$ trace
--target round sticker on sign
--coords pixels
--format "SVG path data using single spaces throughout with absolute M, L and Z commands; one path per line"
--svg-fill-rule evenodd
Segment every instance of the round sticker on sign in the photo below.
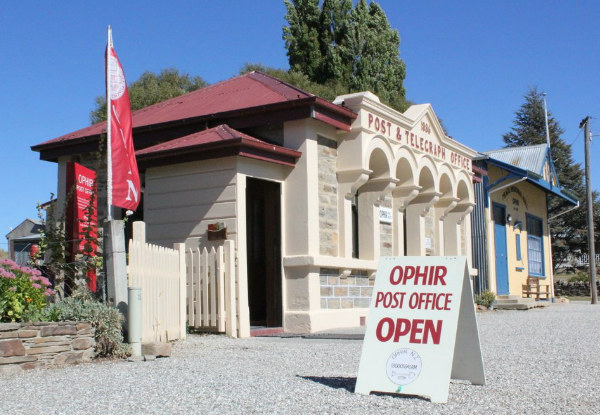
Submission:
M 386 369 L 388 378 L 395 384 L 400 385 L 406 385 L 411 383 L 417 379 L 421 371 L 422 365 L 421 358 L 417 352 L 409 348 L 402 348 L 391 354 L 387 361 Z

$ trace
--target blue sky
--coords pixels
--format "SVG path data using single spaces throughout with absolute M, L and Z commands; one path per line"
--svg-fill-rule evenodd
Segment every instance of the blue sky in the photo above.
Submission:
M 0 201 L 0 248 L 7 249 L 5 235 L 25 218 L 36 216 L 35 202 L 48 200 L 50 193 L 56 191 L 56 165 L 39 159 L 30 146 L 86 126 L 97 95 L 104 94 L 103 61 L 107 25 L 112 25 L 115 48 L 123 65 L 128 82 L 136 80 L 144 70 L 158 71 L 171 66 L 214 83 L 236 75 L 245 62 L 260 62 L 269 66 L 288 68 L 282 36 L 285 10 L 282 0 L 112 1 L 34 1 L 4 2 L 0 14 L 1 97 L 0 104 L 0 177 L 3 197 Z M 431 103 L 453 138 L 479 151 L 502 148 L 501 136 L 508 131 L 529 87 L 535 86 L 548 94 L 548 108 L 565 131 L 562 139 L 573 144 L 575 161 L 583 163 L 583 135 L 577 127 L 586 114 L 592 116 L 591 129 L 600 135 L 600 1 L 455 1 L 451 2 L 379 0 L 391 24 L 401 35 L 400 53 L 407 66 L 406 90 L 408 98 L 416 103 Z M 593 188 L 600 189 L 599 143 L 592 142 Z

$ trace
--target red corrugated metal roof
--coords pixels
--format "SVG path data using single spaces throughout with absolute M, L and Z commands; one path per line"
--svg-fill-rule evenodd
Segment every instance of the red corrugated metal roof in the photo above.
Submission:
M 287 102 L 310 99 L 314 99 L 316 103 L 332 111 L 343 113 L 347 117 L 354 119 L 356 115 L 352 111 L 324 100 L 275 78 L 259 72 L 251 72 L 147 107 L 137 111 L 133 112 L 133 129 L 141 127 L 206 116 L 226 112 Z M 39 150 L 48 145 L 64 143 L 68 141 L 101 134 L 106 131 L 106 122 L 102 122 L 59 137 L 34 146 L 33 150 Z
M 186 155 L 185 162 L 194 157 L 194 153 L 202 155 L 196 159 L 203 159 L 208 157 L 237 155 L 264 160 L 280 164 L 293 165 L 295 160 L 300 157 L 302 153 L 291 149 L 268 143 L 243 133 L 223 124 L 213 128 L 205 130 L 136 151 L 136 158 L 141 161 L 148 160 L 167 159 L 170 165 L 177 159 L 172 158 L 182 155 Z

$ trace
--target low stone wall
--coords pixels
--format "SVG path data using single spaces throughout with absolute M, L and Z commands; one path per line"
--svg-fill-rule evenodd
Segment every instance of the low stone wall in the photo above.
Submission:
M 577 296 L 590 297 L 590 286 L 589 282 L 565 282 L 560 280 L 556 280 L 554 285 L 555 297 L 566 296 Z M 600 281 L 597 281 L 597 290 L 600 295 Z
M 320 287 L 321 295 L 320 300 L 322 309 L 338 309 L 367 308 L 369 307 L 373 289 L 374 279 L 370 279 L 368 275 L 364 272 L 358 271 L 353 271 L 348 275 L 340 275 L 340 270 L 322 268 L 320 271 Z
M 0 373 L 17 372 L 27 369 L 41 368 L 51 366 L 78 363 L 91 360 L 94 356 L 95 341 L 94 336 L 94 329 L 89 322 L 44 322 L 30 323 L 0 323 Z

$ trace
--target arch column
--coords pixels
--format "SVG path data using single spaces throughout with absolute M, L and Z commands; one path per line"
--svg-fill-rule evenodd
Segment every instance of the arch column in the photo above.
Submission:
M 406 208 L 406 219 L 407 245 L 406 250 L 408 256 L 425 256 L 425 217 L 429 211 L 435 204 L 442 194 L 435 191 L 426 191 L 418 194 Z
M 445 246 L 445 230 L 444 225 L 445 219 L 449 213 L 457 204 L 459 200 L 458 198 L 450 197 L 446 197 L 439 199 L 435 206 L 435 224 L 434 231 L 436 235 L 435 242 L 435 255 L 448 255 Z
M 405 219 L 406 209 L 409 204 L 418 194 L 421 187 L 414 185 L 404 185 L 406 186 L 397 187 L 392 191 L 393 201 L 392 209 L 393 215 L 392 221 L 393 243 L 393 255 L 398 256 L 404 256 L 406 251 L 404 244 L 406 230 L 404 225 Z
M 362 185 L 368 181 L 371 170 L 356 169 L 355 170 L 337 171 L 338 187 L 338 195 L 341 202 L 338 205 L 339 228 L 341 236 L 339 240 L 340 245 L 338 251 L 340 256 L 348 258 L 352 258 L 352 201 L 358 190 Z
M 359 188 L 358 206 L 359 216 L 359 257 L 362 259 L 372 260 L 377 259 L 380 255 L 380 238 L 379 211 L 380 203 L 395 185 L 395 180 L 390 178 L 378 178 L 369 180 Z
M 475 204 L 471 202 L 468 202 L 459 204 L 444 217 L 444 237 L 445 255 L 464 255 L 470 257 L 470 252 L 462 252 L 461 247 L 461 239 L 460 227 L 466 216 L 470 214 Z

